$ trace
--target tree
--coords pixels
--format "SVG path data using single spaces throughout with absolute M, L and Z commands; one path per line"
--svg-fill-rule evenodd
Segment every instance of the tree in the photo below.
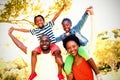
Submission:
M 44 8 L 46 5 L 47 4 L 42 4 L 41 1 L 43 0 L 10 0 L 4 5 L 4 9 L 0 10 L 1 14 L 0 12 L 0 22 L 5 22 L 15 24 L 19 24 L 20 22 L 24 22 L 24 24 L 28 23 L 33 26 L 34 26 L 33 20 L 31 22 L 30 18 L 34 19 L 32 18 L 35 18 L 33 17 L 39 14 L 43 15 L 46 19 L 48 19 L 52 16 L 62 7 L 63 3 L 67 2 L 67 6 L 69 6 L 64 10 L 66 11 L 70 8 L 71 4 L 71 0 L 54 0 L 54 2 L 52 6 L 51 5 L 49 6 L 48 4 L 48 9 L 46 10 L 44 10 Z
M 104 37 L 105 34 L 106 36 L 106 32 L 104 34 L 103 32 L 99 34 L 97 38 L 97 40 L 96 47 L 94 52 L 95 60 L 98 64 L 100 63 L 104 63 L 109 65 L 112 69 L 112 70 L 116 69 L 116 66 L 119 61 L 120 63 L 120 40 L 116 38 L 115 38 L 111 40 L 110 37 L 109 37 L 105 39 L 103 39 Z M 111 31 L 115 33 L 113 36 L 117 34 L 117 36 L 119 32 L 120 33 L 119 29 L 115 29 L 117 30 L 113 30 Z M 111 36 L 109 35 L 107 35 L 107 36 Z

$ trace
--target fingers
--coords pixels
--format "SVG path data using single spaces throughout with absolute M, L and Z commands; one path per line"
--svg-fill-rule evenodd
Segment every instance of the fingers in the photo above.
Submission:
M 86 9 L 92 9 L 93 7 L 94 6 L 90 6 Z
M 94 14 L 93 10 L 93 6 L 89 6 L 86 10 L 86 13 L 90 13 L 88 14 L 92 15 Z
M 12 26 L 8 31 L 9 36 L 13 31 L 14 29 Z

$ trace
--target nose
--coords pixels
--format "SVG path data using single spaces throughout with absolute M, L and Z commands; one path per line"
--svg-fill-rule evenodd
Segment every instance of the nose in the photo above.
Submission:
M 42 21 L 38 21 L 39 25 L 41 22 Z
M 74 51 L 74 48 L 72 48 L 71 47 L 70 52 Z

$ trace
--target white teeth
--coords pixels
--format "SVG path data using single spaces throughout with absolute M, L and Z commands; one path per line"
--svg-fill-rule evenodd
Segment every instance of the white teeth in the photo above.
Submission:
M 74 52 L 76 51 L 72 51 L 72 54 L 76 53 Z
M 45 45 L 43 45 L 43 47 L 48 47 Z

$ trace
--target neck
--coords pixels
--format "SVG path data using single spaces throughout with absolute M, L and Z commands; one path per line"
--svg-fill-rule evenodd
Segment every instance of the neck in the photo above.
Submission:
M 50 52 L 50 48 L 49 50 L 42 50 L 43 53 L 46 54 Z
M 68 32 L 67 31 L 66 36 L 69 36 L 70 34 L 70 32 Z
M 75 58 L 73 59 L 78 60 L 80 56 L 77 54 L 77 55 L 73 57 Z

